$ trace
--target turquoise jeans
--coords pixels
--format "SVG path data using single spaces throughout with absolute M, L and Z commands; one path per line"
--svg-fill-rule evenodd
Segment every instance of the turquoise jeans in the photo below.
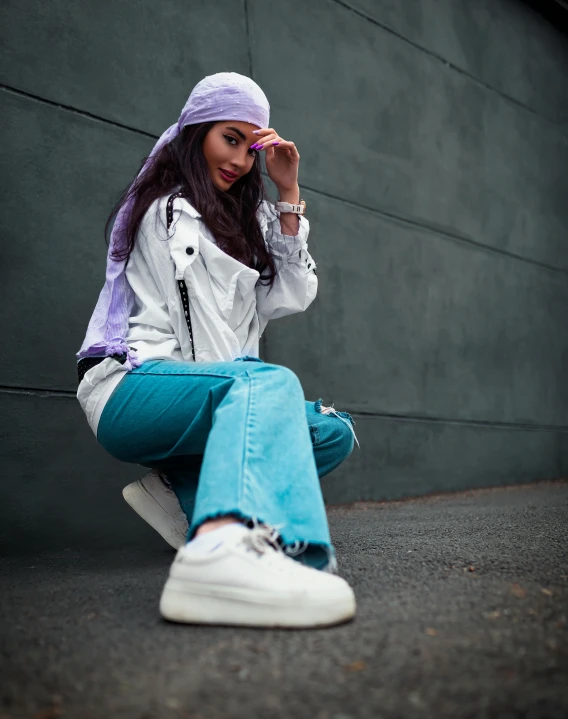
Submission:
M 111 455 L 120 460 L 158 469 L 166 474 L 189 521 L 188 540 L 205 520 L 231 514 L 251 524 L 266 523 L 279 529 L 282 548 L 298 560 L 322 569 L 335 563 L 319 478 L 332 471 L 351 453 L 353 446 L 352 420 L 348 413 L 323 414 L 321 400 L 306 403 L 298 377 L 289 369 L 253 358 L 244 358 L 235 362 L 195 363 L 160 360 L 148 361 L 125 375 L 107 402 L 98 426 L 98 441 Z

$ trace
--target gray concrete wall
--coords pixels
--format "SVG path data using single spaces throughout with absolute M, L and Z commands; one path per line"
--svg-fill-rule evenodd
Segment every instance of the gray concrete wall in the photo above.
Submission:
M 321 398 L 353 413 L 362 448 L 323 484 L 328 502 L 386 498 L 564 476 L 568 473 L 568 384 L 563 371 L 568 361 L 568 288 L 567 195 L 568 52 L 565 37 L 520 0 L 314 0 L 123 1 L 53 0 L 49 3 L 7 0 L 0 5 L 1 194 L 3 345 L 0 355 L 0 408 L 5 459 L 0 489 L 0 534 L 5 551 L 34 546 L 117 545 L 155 539 L 122 503 L 119 490 L 141 470 L 113 461 L 97 446 L 75 401 L 75 355 L 102 283 L 105 260 L 103 224 L 113 203 L 159 135 L 177 117 L 192 86 L 206 74 L 228 69 L 252 75 L 267 93 L 272 106 L 272 126 L 296 142 L 301 154 L 301 184 L 312 224 L 310 248 L 318 263 L 320 295 L 307 314 L 277 321 L 268 328 L 263 357 L 290 366 L 300 375 L 308 398 Z

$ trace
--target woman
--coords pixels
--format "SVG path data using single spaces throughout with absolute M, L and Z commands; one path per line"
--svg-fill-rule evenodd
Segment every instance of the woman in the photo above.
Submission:
M 332 573 L 335 562 L 318 478 L 336 467 L 352 450 L 354 436 L 349 415 L 305 401 L 299 379 L 288 369 L 258 360 L 259 339 L 269 320 L 306 309 L 318 290 L 315 265 L 307 250 L 308 226 L 298 188 L 299 155 L 293 143 L 282 139 L 269 125 L 269 102 L 254 81 L 233 72 L 206 76 L 193 90 L 177 122 L 163 134 L 118 206 L 109 248 L 106 280 L 78 357 L 79 401 L 99 442 L 113 457 L 152 468 L 152 474 L 124 490 L 127 502 L 178 549 L 159 603 L 162 617 L 179 622 L 299 627 L 333 625 L 354 616 L 354 593 L 345 581 Z M 273 208 L 264 198 L 259 152 L 265 152 L 267 172 L 278 189 L 280 202 Z

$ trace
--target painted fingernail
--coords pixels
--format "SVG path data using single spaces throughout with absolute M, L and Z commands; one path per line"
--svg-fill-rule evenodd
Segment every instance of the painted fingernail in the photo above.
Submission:
M 253 131 L 253 134 L 257 134 L 261 131 L 260 130 L 257 130 Z
M 255 143 L 250 146 L 250 149 L 256 149 L 258 148 L 258 144 L 256 143 Z
M 279 142 L 277 141 L 275 141 L 271 144 L 275 145 L 279 145 Z

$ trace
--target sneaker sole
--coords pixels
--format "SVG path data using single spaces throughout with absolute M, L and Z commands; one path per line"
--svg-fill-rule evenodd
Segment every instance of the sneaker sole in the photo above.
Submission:
M 143 518 L 146 522 L 156 530 L 169 545 L 175 549 L 179 549 L 186 541 L 185 535 L 179 530 L 175 521 L 167 511 L 158 503 L 154 497 L 144 486 L 139 479 L 123 488 L 122 494 L 125 500 L 137 514 Z
M 308 628 L 332 626 L 346 622 L 355 616 L 356 604 L 354 595 L 345 593 L 335 600 L 328 596 L 322 601 L 313 601 L 301 604 L 292 604 L 289 597 L 279 595 L 259 596 L 258 591 L 201 584 L 170 578 L 166 582 L 160 601 L 160 612 L 163 618 L 170 621 L 193 624 L 287 628 Z

